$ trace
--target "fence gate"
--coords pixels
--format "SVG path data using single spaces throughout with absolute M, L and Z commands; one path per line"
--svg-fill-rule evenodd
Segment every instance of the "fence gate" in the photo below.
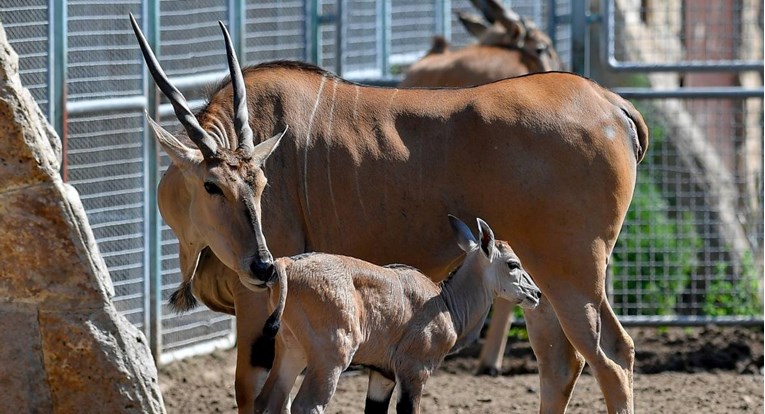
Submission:
M 177 316 L 167 308 L 167 298 L 179 281 L 177 240 L 156 212 L 155 187 L 168 161 L 145 130 L 144 110 L 157 115 L 165 128 L 178 128 L 171 108 L 153 91 L 126 15 L 135 14 L 169 76 L 195 107 L 204 103 L 206 87 L 228 74 L 217 20 L 226 20 L 243 65 L 278 59 L 308 60 L 351 79 L 393 85 L 403 69 L 430 48 L 432 34 L 442 34 L 457 47 L 473 42 L 456 18 L 454 10 L 473 10 L 470 0 L 226 0 L 122 0 L 115 2 L 88 0 L 3 0 L 0 4 L 0 20 L 20 58 L 21 78 L 64 140 L 65 158 L 63 176 L 78 189 L 116 288 L 116 308 L 149 337 L 155 357 L 161 362 L 234 344 L 232 318 L 203 308 Z M 636 0 L 513 0 L 504 2 L 548 32 L 571 69 L 592 77 L 632 99 L 649 121 L 652 139 L 647 158 L 641 165 L 635 199 L 612 259 L 611 298 L 620 317 L 627 323 L 761 322 L 762 235 L 762 4 L 752 0 L 695 2 Z
M 637 191 L 612 259 L 610 297 L 621 320 L 626 323 L 684 324 L 713 322 L 762 324 L 763 172 L 762 3 L 753 1 L 708 1 L 704 2 L 603 0 L 598 11 L 600 30 L 593 30 L 586 48 L 594 54 L 584 67 L 595 77 L 635 103 L 649 123 L 650 145 L 646 158 L 639 167 Z

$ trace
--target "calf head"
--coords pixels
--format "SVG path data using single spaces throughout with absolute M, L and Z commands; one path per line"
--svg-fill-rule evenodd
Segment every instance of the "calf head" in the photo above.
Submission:
M 530 72 L 537 72 L 563 70 L 564 66 L 553 46 L 551 39 L 531 21 L 524 18 L 510 9 L 506 9 L 498 0 L 472 0 L 473 5 L 481 11 L 484 17 L 490 24 L 485 24 L 480 17 L 464 12 L 459 12 L 458 17 L 467 31 L 477 38 L 480 45 L 502 47 L 522 51 L 524 58 L 524 62 Z
M 480 274 L 491 288 L 495 296 L 501 297 L 526 308 L 533 309 L 538 305 L 541 293 L 529 275 L 522 266 L 521 261 L 506 241 L 495 240 L 493 232 L 487 223 L 478 217 L 478 239 L 476 239 L 467 225 L 455 217 L 450 215 L 450 223 L 455 237 L 460 248 L 467 253 L 461 268 L 473 274 Z
M 201 250 L 208 247 L 224 264 L 235 271 L 246 286 L 256 289 L 272 278 L 273 258 L 268 249 L 261 227 L 260 199 L 267 182 L 263 169 L 265 161 L 276 148 L 286 131 L 254 146 L 253 133 L 249 125 L 245 83 L 229 36 L 224 24 L 220 23 L 226 46 L 232 86 L 234 106 L 233 126 L 238 144 L 236 148 L 229 148 L 225 127 L 217 127 L 212 131 L 205 131 L 191 111 L 184 96 L 168 80 L 132 15 L 131 21 L 149 70 L 158 86 L 170 101 L 180 122 L 192 144 L 185 142 L 167 131 L 147 115 L 148 122 L 158 142 L 173 162 L 160 184 L 158 201 L 161 214 L 179 238 L 181 271 L 185 282 L 189 282 L 195 271 Z M 232 120 L 219 120 L 218 125 L 230 125 Z

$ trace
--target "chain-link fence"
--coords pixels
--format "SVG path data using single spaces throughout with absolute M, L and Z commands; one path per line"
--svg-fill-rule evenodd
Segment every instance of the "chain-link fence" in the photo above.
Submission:
M 144 110 L 160 113 L 163 125 L 172 130 L 178 128 L 169 106 L 155 100 L 126 14 L 134 13 L 168 74 L 194 106 L 205 101 L 207 87 L 226 76 L 225 54 L 216 20 L 227 21 L 243 65 L 282 58 L 310 61 L 349 78 L 390 82 L 430 47 L 432 34 L 443 34 L 456 48 L 474 41 L 455 17 L 456 9 L 477 13 L 468 0 L 434 0 L 419 2 L 391 0 L 227 0 L 123 0 L 105 3 L 92 0 L 4 0 L 0 5 L 0 18 L 20 59 L 22 79 L 64 139 L 65 157 L 64 177 L 79 190 L 98 243 L 115 284 L 117 309 L 150 336 L 155 355 L 162 361 L 233 344 L 232 318 L 203 308 L 179 316 L 171 312 L 166 302 L 180 280 L 177 239 L 156 214 L 156 181 L 169 160 L 157 156 L 157 148 L 145 129 Z M 611 298 L 626 322 L 666 314 L 661 323 L 688 322 L 690 318 L 733 316 L 750 320 L 761 314 L 759 293 L 762 274 L 762 46 L 749 44 L 753 32 L 762 36 L 762 10 L 754 18 L 733 6 L 721 14 L 695 12 L 690 1 L 649 2 L 653 9 L 635 0 L 604 0 L 604 9 L 586 18 L 584 0 L 505 1 L 551 35 L 563 60 L 575 69 L 582 67 L 580 24 L 601 24 L 604 41 L 602 60 L 617 74 L 618 82 L 602 79 L 602 83 L 633 87 L 620 90 L 634 99 L 650 124 L 652 136 L 650 152 L 641 167 L 635 199 L 613 257 Z M 725 66 L 720 71 L 729 74 L 728 96 L 716 91 L 676 95 L 654 92 L 674 78 L 673 87 L 706 85 L 708 69 L 681 76 L 672 65 L 700 66 L 706 63 Z M 759 69 L 754 86 L 746 86 L 741 70 Z M 655 42 L 639 38 L 640 33 L 651 33 Z M 694 37 L 699 30 L 706 34 L 702 42 Z M 717 10 L 717 2 L 709 2 L 708 10 Z M 648 67 L 659 63 L 670 66 L 660 69 Z M 713 28 L 712 20 L 728 25 Z M 710 21 L 701 29 L 693 23 Z

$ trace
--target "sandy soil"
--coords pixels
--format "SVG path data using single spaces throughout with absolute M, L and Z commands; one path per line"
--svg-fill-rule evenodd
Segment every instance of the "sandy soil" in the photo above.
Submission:
M 678 412 L 719 413 L 763 412 L 763 329 L 704 327 L 706 328 L 631 329 L 630 333 L 636 341 L 637 356 L 634 386 L 636 411 L 662 413 Z M 473 376 L 477 363 L 478 344 L 445 361 L 428 383 L 422 405 L 425 413 L 479 413 L 536 412 L 538 405 L 539 389 L 534 358 L 528 343 L 522 340 L 511 341 L 504 363 L 504 374 L 495 378 Z M 192 358 L 160 368 L 160 386 L 169 413 L 202 413 L 217 412 L 234 413 L 236 409 L 233 386 L 235 355 L 233 351 L 221 351 L 207 356 Z M 328 413 L 352 413 L 363 412 L 367 375 L 362 371 L 350 371 L 343 375 Z M 575 389 L 568 412 L 573 413 L 605 412 L 605 406 L 597 384 L 586 368 Z

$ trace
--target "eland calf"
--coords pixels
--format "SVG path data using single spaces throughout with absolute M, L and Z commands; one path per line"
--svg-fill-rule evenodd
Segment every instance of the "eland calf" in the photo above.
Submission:
M 305 378 L 291 407 L 292 412 L 323 412 L 334 393 L 340 374 L 352 364 L 370 368 L 369 384 L 365 413 L 386 413 L 395 384 L 400 386 L 397 412 L 418 412 L 424 384 L 446 355 L 477 339 L 492 302 L 497 296 L 531 309 L 539 303 L 540 292 L 509 245 L 503 241 L 495 241 L 493 231 L 483 220 L 477 219 L 479 230 L 478 240 L 461 220 L 448 216 L 459 247 L 466 253 L 463 263 L 444 281 L 437 284 L 415 269 L 404 265 L 377 266 L 361 260 L 344 256 L 315 253 L 276 260 L 274 277 L 267 285 L 272 286 L 271 305 L 275 308 L 264 329 L 264 336 L 277 337 L 275 362 L 262 391 L 256 400 L 256 412 L 281 412 L 285 410 L 289 395 L 297 376 L 305 368 Z

